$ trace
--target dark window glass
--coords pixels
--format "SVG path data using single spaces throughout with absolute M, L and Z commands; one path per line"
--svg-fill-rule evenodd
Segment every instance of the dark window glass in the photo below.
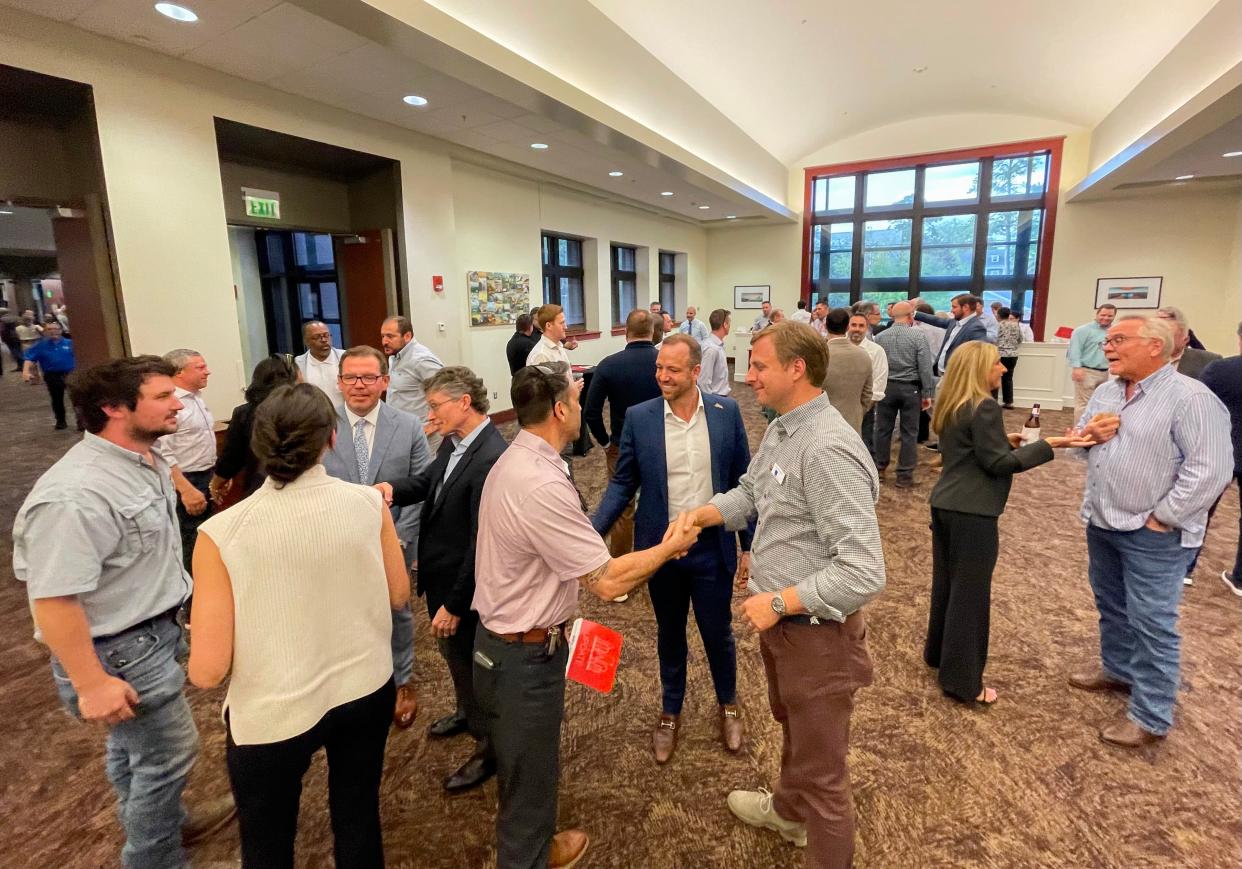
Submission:
M 612 325 L 617 326 L 623 325 L 628 314 L 637 307 L 636 284 L 636 248 L 620 245 L 612 245 Z
M 583 294 L 582 244 L 580 240 L 546 233 L 542 236 L 543 270 L 543 303 L 560 305 L 564 311 L 567 328 L 572 331 L 585 329 L 585 308 Z

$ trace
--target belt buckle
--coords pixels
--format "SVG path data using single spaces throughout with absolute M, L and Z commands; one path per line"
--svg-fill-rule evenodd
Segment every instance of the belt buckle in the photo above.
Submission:
M 811 625 L 818 625 L 821 623 L 819 617 L 815 615 L 811 615 L 809 620 Z
M 561 635 L 561 626 L 553 626 L 548 629 L 547 633 L 546 646 L 548 655 L 553 655 L 559 647 Z

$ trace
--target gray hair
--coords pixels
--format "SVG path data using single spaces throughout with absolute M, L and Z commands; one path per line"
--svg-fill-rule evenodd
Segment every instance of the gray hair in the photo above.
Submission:
M 851 308 L 852 315 L 862 315 L 867 316 L 873 311 L 879 312 L 880 308 L 878 303 L 874 301 L 863 299 L 855 303 Z
M 195 350 L 186 348 L 179 348 L 170 351 L 163 355 L 163 359 L 174 367 L 177 373 L 181 371 L 189 364 L 190 360 L 196 357 L 202 357 L 201 353 Z
M 1138 333 L 1138 337 L 1161 341 L 1161 359 L 1166 362 L 1171 358 L 1174 348 L 1174 333 L 1169 321 L 1155 316 L 1132 314 L 1118 318 L 1117 323 L 1129 321 L 1137 321 L 1141 324 Z
M 422 382 L 425 395 L 434 392 L 443 392 L 456 399 L 469 394 L 473 410 L 486 415 L 490 406 L 484 381 L 470 369 L 464 366 L 449 366 L 440 369 Z
M 1172 306 L 1164 306 L 1157 309 L 1156 316 L 1160 318 L 1175 322 L 1181 329 L 1184 332 L 1189 329 L 1188 321 L 1183 312 L 1178 307 Z

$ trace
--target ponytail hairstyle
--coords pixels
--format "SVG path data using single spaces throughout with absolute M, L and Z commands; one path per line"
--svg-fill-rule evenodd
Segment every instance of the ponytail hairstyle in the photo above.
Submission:
M 295 480 L 317 464 L 336 426 L 337 416 L 330 400 L 317 386 L 302 384 L 278 386 L 259 406 L 256 412 L 251 447 L 268 477 L 277 482 L 277 489 Z

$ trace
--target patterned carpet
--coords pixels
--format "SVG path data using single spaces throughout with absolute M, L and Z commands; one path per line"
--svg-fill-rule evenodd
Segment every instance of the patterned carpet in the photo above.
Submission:
M 1071 667 L 1093 661 L 1097 643 L 1094 609 L 1085 578 L 1085 546 L 1076 511 L 1084 472 L 1072 460 L 1060 459 L 1019 478 L 1001 525 L 1002 550 L 994 585 L 992 651 L 987 677 L 1002 698 L 989 712 L 973 712 L 944 700 L 920 658 L 930 574 L 927 497 L 935 471 L 923 466 L 913 492 L 884 487 L 879 507 L 889 576 L 888 590 L 867 610 L 877 683 L 857 696 L 851 758 L 858 818 L 857 865 L 867 867 L 1233 867 L 1239 865 L 1242 644 L 1238 628 L 1242 601 L 1227 593 L 1217 576 L 1232 560 L 1239 505 L 1232 489 L 1215 519 L 1196 585 L 1187 589 L 1183 608 L 1184 670 L 1176 728 L 1165 744 L 1133 755 L 1100 743 L 1096 727 L 1123 713 L 1122 699 L 1074 692 L 1064 684 Z M 710 683 L 696 636 L 691 642 L 692 662 L 682 741 L 671 764 L 658 769 L 650 755 L 649 732 L 658 711 L 658 679 L 649 601 L 642 592 L 619 605 L 582 597 L 583 614 L 621 630 L 627 640 L 617 688 L 607 697 L 572 684 L 568 689 L 560 811 L 563 825 L 584 827 L 593 840 L 583 867 L 800 867 L 801 851 L 734 821 L 724 804 L 728 789 L 768 785 L 778 767 L 779 736 L 766 708 L 766 687 L 755 636 L 739 626 L 739 691 L 748 731 L 742 754 L 729 757 L 719 745 Z M 58 708 L 43 649 L 33 642 L 24 592 L 11 576 L 11 539 L 0 535 L 0 703 L 0 799 L 7 817 L 0 833 L 0 865 L 35 867 L 115 866 L 121 839 L 103 769 L 100 730 L 72 722 Z M 493 867 L 494 783 L 475 793 L 447 799 L 438 784 L 468 753 L 467 741 L 428 742 L 425 725 L 451 708 L 448 674 L 429 640 L 425 611 L 419 613 L 417 685 L 423 705 L 413 730 L 392 733 L 383 792 L 387 860 L 394 867 Z M 0 383 L 0 405 L 8 437 L 0 505 L 5 530 L 36 477 L 76 439 L 72 432 L 53 432 L 45 392 L 24 387 L 8 372 Z M 226 788 L 219 692 L 190 690 L 203 747 L 187 793 L 191 801 Z M 322 758 L 305 779 L 298 863 L 310 867 L 332 865 Z M 236 866 L 236 827 L 230 827 L 195 849 L 194 866 Z M 576 475 L 590 503 L 597 502 L 605 482 L 601 449 L 576 462 Z M 765 426 L 748 388 L 737 388 L 755 447 Z M 1049 429 L 1065 424 L 1064 415 L 1052 413 Z

